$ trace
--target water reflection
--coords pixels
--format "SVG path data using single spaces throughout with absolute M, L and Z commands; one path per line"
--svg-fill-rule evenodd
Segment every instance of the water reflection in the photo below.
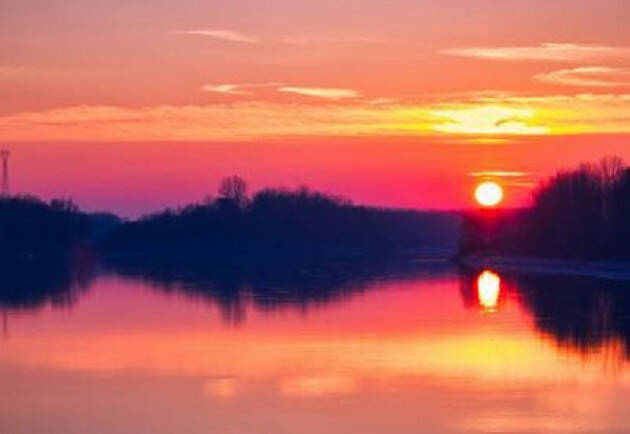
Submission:
M 584 277 L 556 276 L 540 276 L 523 275 L 510 277 L 518 289 L 518 298 L 524 308 L 532 312 L 536 327 L 541 332 L 553 338 L 559 346 L 575 348 L 585 353 L 610 344 L 617 345 L 621 343 L 626 357 L 630 355 L 628 344 L 630 340 L 630 284 L 624 281 L 606 280 Z
M 478 271 L 463 270 L 460 275 L 460 293 L 465 306 L 470 309 L 480 309 L 484 312 L 497 313 L 502 309 L 502 305 L 509 299 L 532 318 L 536 330 L 544 337 L 552 339 L 559 347 L 575 350 L 584 354 L 613 347 L 612 353 L 623 354 L 624 359 L 630 357 L 629 345 L 630 339 L 630 282 L 593 278 L 581 276 L 553 275 L 538 275 L 507 273 L 499 274 L 489 270 Z
M 136 279 L 161 292 L 183 295 L 192 299 L 219 306 L 222 317 L 226 323 L 237 325 L 246 321 L 248 305 L 264 312 L 272 312 L 285 309 L 296 309 L 304 313 L 327 304 L 344 301 L 369 289 L 379 288 L 379 283 L 411 280 L 452 274 L 453 266 L 444 260 L 427 259 L 412 261 L 358 261 L 294 264 L 273 268 L 250 266 L 246 268 L 226 267 L 210 267 L 206 265 L 141 263 L 118 265 L 114 268 L 116 273 L 130 279 Z
M 19 265 L 14 264 L 9 267 L 0 266 L 0 307 L 4 312 L 27 311 L 35 311 L 48 306 L 63 309 L 70 309 L 78 302 L 80 295 L 88 290 L 95 275 L 95 265 L 92 258 L 84 257 L 80 260 L 69 262 L 61 261 L 44 265 L 25 264 Z
M 361 432 L 366 434 L 431 432 L 436 434 L 506 432 L 622 432 L 627 424 L 626 400 L 630 398 L 630 364 L 627 357 L 628 284 L 583 278 L 521 276 L 481 270 L 460 270 L 434 262 L 407 264 L 333 264 L 275 270 L 219 270 L 200 267 L 126 267 L 82 280 L 89 291 L 71 290 L 82 285 L 61 285 L 72 298 L 71 310 L 41 309 L 59 296 L 58 289 L 40 290 L 37 303 L 3 304 L 8 311 L 33 306 L 37 314 L 16 316 L 11 335 L 0 347 L 0 380 L 6 393 L 0 394 L 0 432 L 65 434 L 123 432 L 162 434 L 175 432 L 278 433 Z M 233 322 L 236 309 L 239 327 L 225 326 Z M 614 358 L 615 370 L 609 370 L 609 358 Z
M 423 261 L 330 263 L 270 270 L 261 268 L 236 269 L 186 265 L 142 264 L 108 267 L 106 274 L 113 274 L 153 289 L 160 293 L 177 295 L 218 307 L 224 322 L 228 324 L 243 324 L 249 308 L 268 313 L 290 309 L 303 313 L 347 300 L 370 290 L 381 289 L 389 282 L 411 282 L 456 275 L 453 267 L 442 261 Z M 500 274 L 491 270 L 460 270 L 459 275 L 460 295 L 466 307 L 488 313 L 499 313 L 506 300 L 510 299 L 532 318 L 536 329 L 541 335 L 552 338 L 559 347 L 572 348 L 585 353 L 613 344 L 616 354 L 620 347 L 625 357 L 630 357 L 630 286 L 629 282 L 583 277 L 555 275 Z M 38 268 L 20 267 L 1 270 L 0 287 L 0 307 L 6 332 L 8 314 L 18 311 L 35 311 L 47 306 L 64 309 L 74 308 L 81 296 L 89 291 L 95 278 L 102 273 L 92 257 L 82 255 L 80 260 Z
M 501 280 L 499 275 L 489 270 L 486 270 L 481 273 L 477 279 L 477 288 L 479 303 L 486 312 L 495 312 L 498 306 L 500 291 Z

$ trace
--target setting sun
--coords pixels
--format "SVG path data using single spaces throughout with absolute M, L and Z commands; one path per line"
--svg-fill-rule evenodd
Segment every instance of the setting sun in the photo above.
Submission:
M 501 186 L 495 182 L 490 181 L 486 181 L 478 185 L 475 191 L 474 195 L 477 202 L 481 205 L 485 207 L 490 207 L 498 205 L 502 201 L 503 197 L 503 190 Z

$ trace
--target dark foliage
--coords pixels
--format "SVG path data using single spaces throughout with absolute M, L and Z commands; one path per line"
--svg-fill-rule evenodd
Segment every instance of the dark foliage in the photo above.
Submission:
M 48 304 L 58 307 L 71 306 L 76 300 L 80 292 L 86 288 L 91 277 L 97 255 L 92 244 L 119 223 L 118 217 L 105 214 L 84 214 L 69 200 L 56 199 L 48 203 L 34 197 L 0 197 L 0 290 L 0 309 L 36 309 Z
M 238 178 L 231 178 L 222 184 L 220 199 L 164 212 L 124 224 L 112 233 L 106 243 L 107 250 L 118 254 L 140 252 L 154 256 L 210 258 L 215 261 L 238 262 L 285 260 L 299 257 L 318 256 L 331 251 L 352 254 L 357 252 L 433 248 L 453 249 L 456 242 L 459 218 L 456 214 L 392 210 L 355 206 L 345 199 L 310 191 L 305 188 L 294 191 L 279 189 L 264 189 L 250 199 L 244 196 L 244 189 Z
M 513 254 L 562 258 L 587 259 L 630 259 L 630 170 L 619 158 L 606 158 L 597 165 L 584 164 L 575 170 L 560 172 L 550 179 L 540 184 L 534 192 L 531 207 L 526 209 L 505 211 L 483 210 L 469 214 L 464 220 L 459 254 L 466 255 L 477 253 L 488 254 Z
M 34 262 L 51 261 L 51 258 L 62 259 L 70 254 L 72 246 L 78 242 L 88 237 L 90 224 L 87 216 L 79 213 L 75 205 L 69 200 L 56 200 L 46 203 L 34 197 L 5 197 L 0 199 L 0 256 L 4 264 L 16 262 Z

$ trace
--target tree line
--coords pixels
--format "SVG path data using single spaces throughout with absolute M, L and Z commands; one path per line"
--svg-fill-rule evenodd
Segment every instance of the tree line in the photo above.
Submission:
M 59 257 L 67 254 L 71 245 L 87 234 L 88 224 L 87 218 L 79 212 L 75 204 L 71 200 L 56 199 L 49 202 L 45 202 L 33 196 L 24 196 L 20 197 L 0 197 L 0 257 L 3 262 L 36 261 L 48 260 L 53 257 Z
M 105 244 L 107 252 L 116 254 L 140 252 L 156 255 L 180 256 L 188 261 L 192 256 L 210 255 L 217 259 L 235 260 L 244 262 L 270 259 L 274 254 L 286 260 L 302 255 L 316 256 L 332 252 L 356 252 L 413 249 L 451 243 L 456 244 L 457 216 L 438 213 L 387 209 L 354 205 L 349 199 L 311 190 L 305 187 L 292 190 L 281 188 L 265 188 L 249 197 L 246 183 L 240 176 L 231 176 L 221 181 L 217 197 L 176 209 L 169 209 L 119 226 L 108 238 Z
M 481 254 L 503 254 L 578 259 L 630 259 L 630 169 L 619 157 L 608 157 L 595 164 L 583 164 L 574 169 L 561 171 L 538 185 L 533 192 L 530 206 L 524 209 L 512 210 L 482 210 L 468 213 L 463 223 L 460 250 L 460 255 Z

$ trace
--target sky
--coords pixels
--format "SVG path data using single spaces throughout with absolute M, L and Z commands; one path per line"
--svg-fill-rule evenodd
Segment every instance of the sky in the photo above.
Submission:
M 313 1 L 259 0 L 102 1 L 6 0 L 0 4 L 0 144 L 11 151 L 11 187 L 14 192 L 71 197 L 87 210 L 108 209 L 131 217 L 213 195 L 221 178 L 238 172 L 248 180 L 252 190 L 279 185 L 294 187 L 305 184 L 368 204 L 416 208 L 460 208 L 472 206 L 472 190 L 480 179 L 495 179 L 506 188 L 505 206 L 525 205 L 536 182 L 559 169 L 613 154 L 630 159 L 630 5 L 621 0 L 468 0 Z

